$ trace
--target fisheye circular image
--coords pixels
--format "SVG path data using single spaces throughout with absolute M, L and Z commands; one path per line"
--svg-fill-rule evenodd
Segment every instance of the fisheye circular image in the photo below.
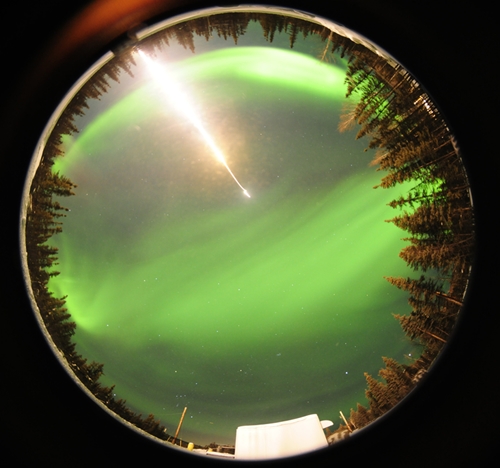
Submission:
M 324 448 L 355 435 L 401 402 L 424 378 L 451 336 L 466 294 L 474 251 L 474 220 L 472 199 L 459 145 L 435 103 L 411 73 L 382 49 L 354 32 L 316 15 L 273 7 L 245 6 L 200 10 L 131 31 L 128 38 L 94 64 L 71 89 L 53 115 L 39 141 L 26 182 L 21 217 L 22 254 L 27 288 L 41 327 L 64 367 L 95 402 L 137 431 L 167 446 L 202 456 L 241 460 L 261 460 L 288 457 Z

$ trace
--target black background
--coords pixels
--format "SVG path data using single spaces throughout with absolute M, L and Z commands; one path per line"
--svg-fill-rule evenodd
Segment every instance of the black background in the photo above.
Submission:
M 498 211 L 498 134 L 494 117 L 498 106 L 496 50 L 499 42 L 485 2 L 477 1 L 460 8 L 444 0 L 409 2 L 397 0 L 348 0 L 344 2 L 296 1 L 271 3 L 318 13 L 361 33 L 388 51 L 416 75 L 440 106 L 459 140 L 471 181 L 477 220 L 477 258 L 466 304 L 453 339 L 423 385 L 392 412 L 356 438 L 327 450 L 306 456 L 307 463 L 358 464 L 373 462 L 393 466 L 481 466 L 495 450 L 498 407 L 495 379 L 497 372 L 496 326 L 498 278 L 496 234 L 494 230 Z M 2 103 L 0 128 L 3 181 L 2 185 L 3 271 L 1 312 L 2 348 L 2 406 L 1 416 L 3 459 L 14 458 L 13 466 L 44 464 L 52 466 L 116 466 L 127 463 L 177 463 L 216 464 L 220 462 L 185 456 L 138 436 L 108 415 L 83 394 L 63 369 L 44 340 L 26 296 L 19 259 L 18 230 L 19 207 L 24 179 L 34 147 L 51 113 L 68 88 L 102 51 L 90 47 L 77 50 L 66 60 L 66 65 L 47 76 L 37 64 L 50 64 L 49 58 L 37 61 L 53 39 L 65 40 L 58 31 L 89 2 L 47 0 L 43 2 L 12 2 L 2 14 Z M 267 462 L 272 465 L 292 466 L 298 459 Z M 188 2 L 192 8 L 214 5 L 207 2 Z M 190 6 L 185 6 L 172 10 L 177 14 Z

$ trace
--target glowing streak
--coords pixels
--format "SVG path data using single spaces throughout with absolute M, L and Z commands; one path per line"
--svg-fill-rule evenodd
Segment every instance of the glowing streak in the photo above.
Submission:
M 229 167 L 222 152 L 217 146 L 214 140 L 204 127 L 194 110 L 188 99 L 177 84 L 164 69 L 148 57 L 143 51 L 139 50 L 138 52 L 146 64 L 149 71 L 152 75 L 168 101 L 174 105 L 177 110 L 185 116 L 198 131 L 205 141 L 219 162 L 223 164 L 236 183 L 241 189 L 244 195 L 250 198 L 248 191 L 243 187 Z

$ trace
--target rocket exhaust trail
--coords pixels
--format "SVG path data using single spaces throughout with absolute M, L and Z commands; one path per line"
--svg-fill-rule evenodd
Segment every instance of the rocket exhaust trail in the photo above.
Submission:
M 139 50 L 138 53 L 146 64 L 149 71 L 169 102 L 173 104 L 179 113 L 183 114 L 198 131 L 217 159 L 227 170 L 236 183 L 242 190 L 244 195 L 250 198 L 248 191 L 243 187 L 229 167 L 223 154 L 211 136 L 207 131 L 198 117 L 188 99 L 175 81 L 171 79 L 169 75 L 164 68 L 159 65 L 146 55 L 143 51 Z

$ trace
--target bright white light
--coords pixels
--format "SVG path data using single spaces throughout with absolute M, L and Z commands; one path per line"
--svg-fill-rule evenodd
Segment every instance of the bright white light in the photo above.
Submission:
M 244 195 L 250 198 L 250 194 L 240 183 L 229 167 L 222 152 L 217 146 L 215 142 L 203 125 L 196 113 L 188 98 L 176 81 L 171 78 L 166 70 L 146 55 L 143 51 L 139 50 L 138 53 L 147 65 L 149 71 L 167 99 L 176 109 L 179 113 L 185 116 L 198 131 L 213 153 L 219 162 L 223 164 L 236 183 L 241 189 Z

